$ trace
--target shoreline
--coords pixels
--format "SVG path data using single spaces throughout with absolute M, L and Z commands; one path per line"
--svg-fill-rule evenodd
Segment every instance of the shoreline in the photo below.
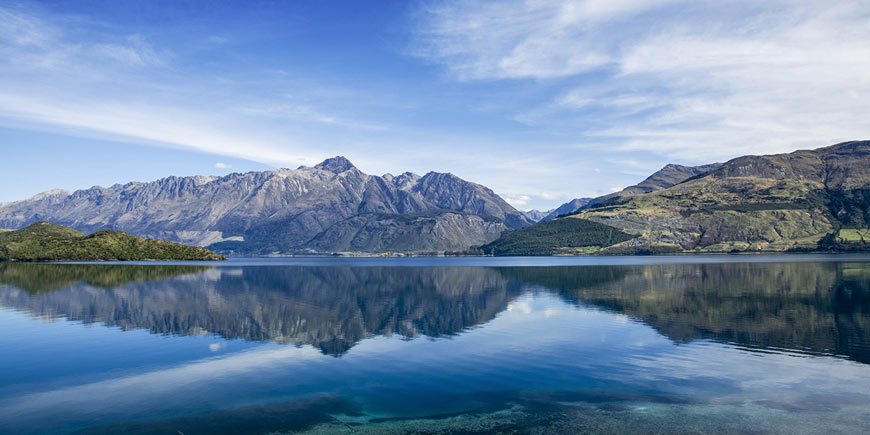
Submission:
M 501 255 L 490 255 L 467 253 L 452 254 L 448 253 L 418 253 L 414 252 L 384 253 L 349 252 L 328 253 L 245 255 L 222 254 L 228 259 L 235 258 L 372 258 L 520 258 L 591 258 L 614 257 L 655 257 L 660 256 L 664 257 L 679 256 L 719 256 L 726 255 L 733 256 L 782 255 L 801 255 L 805 254 L 818 255 L 865 254 L 870 254 L 870 250 L 850 251 L 741 251 L 737 252 L 725 251 L 691 252 L 693 251 L 677 252 L 622 253 L 602 253 L 578 254 L 574 255 L 566 254 L 537 255 L 533 254 Z

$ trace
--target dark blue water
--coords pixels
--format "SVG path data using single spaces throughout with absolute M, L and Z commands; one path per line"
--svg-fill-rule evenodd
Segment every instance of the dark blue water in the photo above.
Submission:
M 446 259 L 294 259 L 234 260 L 226 263 L 68 264 L 0 264 L 0 432 L 11 433 L 705 433 L 863 433 L 870 420 L 870 258 L 861 256 L 699 256 L 650 258 Z

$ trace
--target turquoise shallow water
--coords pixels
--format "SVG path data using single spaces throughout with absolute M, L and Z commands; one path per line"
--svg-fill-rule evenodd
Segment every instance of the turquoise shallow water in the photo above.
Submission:
M 0 264 L 0 433 L 862 433 L 870 421 L 870 256 L 785 256 L 734 256 L 507 259 L 248 259 L 219 263 Z

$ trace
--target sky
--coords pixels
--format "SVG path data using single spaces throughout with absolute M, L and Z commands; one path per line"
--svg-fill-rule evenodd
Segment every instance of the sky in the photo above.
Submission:
M 19 200 L 52 188 L 75 189 L 185 175 L 214 175 L 315 164 L 326 158 L 343 154 L 366 174 L 448 172 L 491 188 L 519 209 L 549 209 L 576 197 L 598 196 L 638 182 L 669 162 L 690 165 L 722 161 L 745 154 L 771 154 L 870 138 L 870 1 L 555 0 L 551 1 L 138 1 L 6 1 L 0 6 L 0 202 Z

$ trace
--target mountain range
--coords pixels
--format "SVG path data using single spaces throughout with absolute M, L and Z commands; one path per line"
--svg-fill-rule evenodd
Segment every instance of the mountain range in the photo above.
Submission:
M 207 247 L 223 254 L 280 254 L 354 252 L 366 253 L 467 251 L 471 248 L 498 255 L 604 254 L 686 252 L 860 250 L 870 249 L 870 145 L 870 141 L 852 141 L 817 149 L 775 155 L 738 157 L 727 162 L 695 166 L 669 164 L 636 185 L 599 198 L 578 198 L 548 212 L 518 211 L 491 190 L 448 173 L 367 175 L 341 156 L 329 159 L 313 167 L 230 174 L 222 177 L 170 177 L 147 183 L 136 182 L 69 192 L 57 190 L 45 192 L 26 200 L 0 205 L 0 227 L 21 228 L 38 221 L 49 221 L 86 233 L 105 228 L 125 231 L 135 235 Z
M 422 176 L 408 172 L 395 176 L 388 174 L 376 176 L 363 173 L 344 157 L 334 157 L 315 166 L 259 172 L 235 173 L 220 177 L 170 177 L 147 183 L 135 182 L 69 192 L 60 190 L 48 191 L 26 200 L 0 205 L 0 227 L 21 228 L 38 221 L 48 221 L 84 232 L 90 232 L 107 228 L 129 232 L 135 235 L 212 248 L 227 253 L 246 254 L 408 251 L 412 252 L 458 250 L 490 242 L 506 231 L 525 227 L 534 223 L 488 188 L 447 173 L 430 172 Z
M 591 253 L 784 251 L 839 250 L 864 250 L 870 247 L 870 204 L 870 141 L 853 141 L 813 150 L 801 150 L 785 154 L 739 157 L 724 163 L 693 167 L 668 166 L 638 185 L 615 194 L 593 200 L 572 214 L 517 231 L 485 246 L 484 251 L 507 255 L 521 255 L 531 253 Z M 596 237 L 571 237 L 571 228 L 590 228 L 589 224 L 565 225 L 564 220 L 577 220 L 605 225 L 632 236 L 626 241 L 594 226 Z M 539 235 L 557 233 L 544 245 Z M 568 231 L 558 232 L 556 225 Z

